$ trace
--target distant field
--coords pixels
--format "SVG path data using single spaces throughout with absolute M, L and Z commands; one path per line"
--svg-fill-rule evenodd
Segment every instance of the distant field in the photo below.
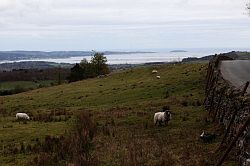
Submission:
M 218 136 L 214 142 L 207 144 L 203 143 L 199 140 L 199 136 L 202 130 L 210 131 L 214 131 L 215 127 L 211 124 L 207 124 L 204 120 L 206 113 L 201 105 L 204 99 L 204 82 L 206 65 L 202 64 L 165 64 L 167 65 L 140 67 L 111 74 L 110 77 L 90 79 L 69 84 L 39 89 L 5 97 L 0 97 L 1 108 L 0 125 L 0 141 L 2 145 L 0 148 L 0 165 L 24 165 L 34 158 L 36 154 L 26 153 L 7 153 L 9 148 L 15 146 L 20 149 L 21 144 L 34 144 L 35 141 L 42 140 L 47 135 L 60 135 L 71 128 L 72 123 L 76 112 L 87 111 L 91 112 L 93 121 L 97 124 L 97 133 L 94 139 L 95 148 L 92 154 L 98 158 L 102 165 L 145 165 L 202 165 L 206 162 L 210 164 L 217 158 L 212 156 L 220 140 Z M 155 127 L 153 123 L 153 118 L 154 112 L 160 111 L 164 105 L 169 105 L 173 113 L 173 118 L 167 127 Z M 53 116 L 53 120 L 40 122 L 32 120 L 26 124 L 15 122 L 14 117 L 16 112 L 27 112 L 33 117 L 40 115 L 48 115 Z M 155 74 L 150 71 L 157 69 L 161 78 L 157 79 Z M 233 159 L 229 159 L 228 164 L 234 165 Z M 64 112 L 63 115 L 57 115 L 56 112 Z
M 13 93 L 13 94 L 22 92 L 36 89 L 44 87 L 47 87 L 58 84 L 57 83 L 57 81 L 53 80 L 47 80 L 43 81 L 12 81 L 0 82 L 0 95 L 5 95 L 1 93 L 8 92 Z
M 24 88 L 25 89 L 37 89 L 39 87 L 47 87 L 52 85 L 50 84 L 54 84 L 57 82 L 53 80 L 48 80 L 46 81 L 35 81 L 37 82 L 31 81 L 18 81 L 10 82 L 12 81 L 5 82 L 1 82 L 0 85 L 0 90 L 8 90 L 13 89 L 19 86 L 20 87 Z

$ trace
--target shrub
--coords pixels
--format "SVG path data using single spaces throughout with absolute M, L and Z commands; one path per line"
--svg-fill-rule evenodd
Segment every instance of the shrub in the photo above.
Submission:
M 76 117 L 76 122 L 72 131 L 66 134 L 63 134 L 67 136 L 54 137 L 49 135 L 45 137 L 45 141 L 40 147 L 40 154 L 36 157 L 34 159 L 31 163 L 31 165 L 68 165 L 69 163 L 76 166 L 87 165 L 98 165 L 98 162 L 92 154 L 92 151 L 94 147 L 93 143 L 93 139 L 96 131 L 96 127 L 90 118 L 89 114 L 85 113 L 81 113 Z

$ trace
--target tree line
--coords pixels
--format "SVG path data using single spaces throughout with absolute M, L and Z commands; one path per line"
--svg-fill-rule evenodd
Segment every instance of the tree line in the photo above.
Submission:
M 9 71 L 0 71 L 0 82 L 15 81 L 31 81 L 50 80 L 58 80 L 60 75 L 60 79 L 62 80 L 66 80 L 66 79 L 70 74 L 70 69 L 68 68 L 53 67 L 55 68 L 39 69 L 21 69 Z
M 108 67 L 107 63 L 107 59 L 104 55 L 103 53 L 95 53 L 89 62 L 85 59 L 83 59 L 80 63 L 75 65 L 71 70 L 70 76 L 68 77 L 68 81 L 71 82 L 73 82 L 89 78 L 92 78 L 100 75 L 104 75 L 110 73 L 109 67 Z

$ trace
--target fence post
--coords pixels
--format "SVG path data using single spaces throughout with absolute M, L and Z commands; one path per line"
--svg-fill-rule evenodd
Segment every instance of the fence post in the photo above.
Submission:
M 209 61 L 208 70 L 207 68 L 206 82 L 205 93 L 207 93 L 208 84 L 211 73 L 211 64 Z
M 210 103 L 209 116 L 211 113 L 213 108 L 214 102 L 214 98 L 216 87 L 214 87 L 212 93 L 212 95 Z
M 235 111 L 234 111 L 232 116 L 228 125 L 225 133 L 221 142 L 220 146 L 219 147 L 223 144 L 226 139 L 227 136 L 230 130 L 231 126 L 232 125 L 236 115 L 238 111 L 236 108 Z M 240 107 L 239 111 L 241 109 Z
M 215 81 L 215 76 L 211 81 L 211 83 L 209 87 L 209 91 L 208 89 L 206 96 L 204 100 L 203 105 L 206 103 L 208 96 L 212 88 Z
M 217 166 L 221 166 L 224 161 L 231 150 L 240 136 L 244 131 L 245 129 L 248 125 L 250 121 L 250 116 L 248 116 L 247 119 L 244 124 L 240 129 L 236 136 L 230 144 L 226 151 L 219 161 L 216 165 Z
M 249 85 L 249 81 L 247 81 L 244 87 L 242 92 L 242 96 L 244 96 L 244 94 L 245 94 L 247 89 Z
M 220 106 L 224 92 L 225 92 L 225 88 L 224 87 L 221 91 L 219 98 L 218 103 L 216 107 L 216 108 L 213 118 L 213 122 L 214 122 L 217 114 L 220 107 Z

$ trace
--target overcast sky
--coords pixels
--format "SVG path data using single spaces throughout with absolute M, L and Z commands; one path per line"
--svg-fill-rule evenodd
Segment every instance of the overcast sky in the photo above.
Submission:
M 106 50 L 142 50 L 146 49 L 153 50 L 168 48 L 200 48 L 215 47 L 219 48 L 228 47 L 250 47 L 250 18 L 247 14 L 246 7 L 247 0 L 144 0 L 0 0 L 0 50 Z

